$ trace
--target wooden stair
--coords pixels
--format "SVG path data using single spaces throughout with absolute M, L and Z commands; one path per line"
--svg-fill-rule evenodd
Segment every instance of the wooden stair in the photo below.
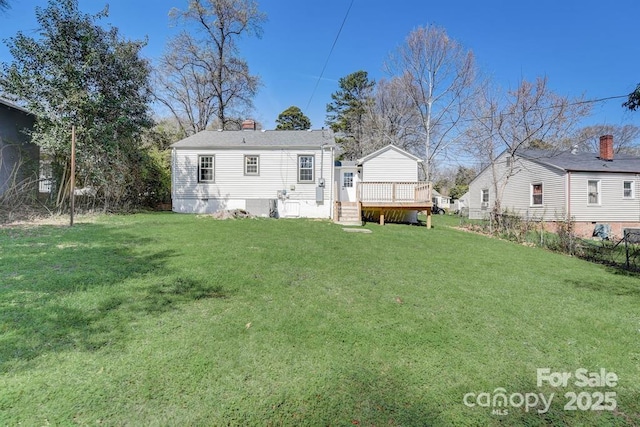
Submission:
M 336 207 L 336 222 L 343 225 L 362 225 L 361 211 L 357 202 L 337 202 Z

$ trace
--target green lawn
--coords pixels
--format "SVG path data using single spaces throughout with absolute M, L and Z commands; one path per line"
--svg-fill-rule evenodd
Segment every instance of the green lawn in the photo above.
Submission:
M 206 217 L 165 213 L 101 217 L 74 225 L 0 229 L 0 425 L 377 425 L 640 425 L 640 280 L 596 264 L 451 228 L 457 218 L 435 216 L 433 228 L 398 225 L 366 225 L 372 234 L 348 233 L 330 222 L 305 220 L 215 220 Z M 467 406 L 463 401 L 466 394 L 494 393 L 500 387 L 510 397 L 535 393 L 554 396 L 548 413 L 509 405 L 507 415 L 491 414 L 493 407 Z M 581 367 L 593 373 L 603 368 L 620 378 L 614 387 L 576 387 L 573 376 L 566 387 L 537 386 L 536 368 L 573 373 Z M 603 392 L 615 392 L 615 411 L 565 410 L 571 392 L 582 393 L 583 406 Z

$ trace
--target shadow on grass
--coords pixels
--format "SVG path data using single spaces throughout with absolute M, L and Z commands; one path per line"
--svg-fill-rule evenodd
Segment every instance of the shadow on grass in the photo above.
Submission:
M 279 400 L 270 401 L 254 419 L 249 416 L 241 422 L 252 424 L 259 420 L 270 425 L 373 425 L 408 426 L 447 425 L 441 418 L 442 410 L 438 408 L 438 403 L 426 401 L 425 396 L 413 394 L 410 382 L 405 380 L 397 371 L 382 372 L 370 367 L 358 366 L 359 361 L 355 359 L 353 364 L 340 368 L 331 378 L 324 378 L 321 383 L 309 385 L 306 398 L 289 400 L 284 396 Z
M 608 294 L 619 296 L 640 296 L 640 284 L 630 282 L 596 281 L 581 281 L 566 279 L 565 283 L 573 286 L 578 289 L 610 293 Z
M 167 260 L 177 254 L 169 250 L 154 250 L 153 240 L 97 224 L 84 224 L 73 229 L 58 227 L 42 227 L 0 236 L 0 254 L 4 262 L 0 269 L 0 373 L 45 353 L 71 350 L 92 351 L 108 346 L 120 346 L 130 332 L 130 323 L 141 317 L 165 312 L 175 308 L 180 304 L 206 298 L 221 298 L 226 296 L 223 287 L 190 278 L 179 277 L 167 267 Z

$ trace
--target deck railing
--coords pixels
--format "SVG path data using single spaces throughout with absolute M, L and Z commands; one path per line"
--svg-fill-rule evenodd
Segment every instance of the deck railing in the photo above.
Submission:
M 425 182 L 358 182 L 356 190 L 357 192 L 357 200 L 361 202 L 390 203 L 423 203 L 431 201 L 431 188 L 429 183 Z

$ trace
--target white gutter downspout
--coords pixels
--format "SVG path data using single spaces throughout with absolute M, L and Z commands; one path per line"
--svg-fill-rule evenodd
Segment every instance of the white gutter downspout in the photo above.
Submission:
M 329 187 L 329 201 L 330 207 L 329 218 L 332 219 L 334 218 L 334 196 L 335 198 L 334 189 L 335 185 L 334 184 L 335 163 L 334 158 L 334 146 L 330 147 L 331 157 L 330 155 L 331 161 L 331 171 L 330 175 L 331 177 Z M 325 188 L 327 188 L 327 184 L 325 182 Z

